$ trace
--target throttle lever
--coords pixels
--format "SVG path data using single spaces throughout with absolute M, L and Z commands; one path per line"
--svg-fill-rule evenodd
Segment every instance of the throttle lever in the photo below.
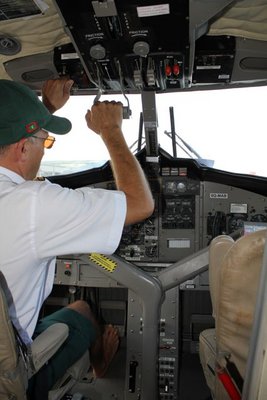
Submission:
M 127 106 L 123 106 L 123 119 L 129 119 L 132 114 L 132 112 L 128 104 Z M 95 98 L 93 102 L 94 104 L 98 102 L 99 101 L 102 94 L 102 93 L 103 92 L 99 91 Z
M 129 106 L 123 106 L 123 119 L 129 119 L 132 114 L 132 112 Z

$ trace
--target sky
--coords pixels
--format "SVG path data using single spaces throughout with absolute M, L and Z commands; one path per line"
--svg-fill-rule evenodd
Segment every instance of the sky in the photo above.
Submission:
M 214 160 L 214 167 L 234 172 L 249 173 L 267 176 L 266 156 L 267 142 L 266 104 L 267 96 L 267 86 L 261 87 L 203 91 L 156 94 L 156 102 L 158 121 L 158 143 L 172 155 L 172 142 L 163 131 L 171 132 L 169 112 L 169 106 L 174 108 L 175 132 L 195 150 L 202 158 Z M 71 119 L 73 127 L 70 133 L 61 137 L 58 135 L 53 149 L 46 151 L 44 161 L 67 160 L 105 160 L 109 158 L 108 153 L 100 137 L 87 128 L 84 116 L 93 103 L 94 96 L 72 96 L 66 105 L 55 114 Z M 141 95 L 128 95 L 132 115 L 129 120 L 123 120 L 123 130 L 128 146 L 132 145 L 138 138 L 141 107 Z M 121 96 L 109 96 L 103 95 L 100 100 L 109 100 L 113 99 L 122 101 L 126 105 L 125 97 Z M 183 151 L 177 148 L 177 157 L 188 157 Z

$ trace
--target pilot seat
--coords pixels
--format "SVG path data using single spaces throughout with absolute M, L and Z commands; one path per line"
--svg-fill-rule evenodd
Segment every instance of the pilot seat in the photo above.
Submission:
M 51 326 L 34 339 L 30 346 L 26 346 L 21 340 L 9 317 L 6 294 L 6 280 L 0 271 L 0 375 L 0 400 L 26 400 L 27 396 L 28 380 L 51 358 L 68 336 L 68 325 L 61 323 L 56 323 Z M 89 354 L 87 351 L 73 366 L 69 368 L 65 374 L 54 386 L 48 393 L 48 400 L 58 400 L 73 387 L 76 382 L 86 376 L 89 368 Z
M 215 328 L 203 331 L 200 335 L 200 359 L 204 372 L 207 384 L 210 389 L 212 398 L 218 400 L 241 399 L 243 382 L 245 376 L 248 353 L 260 275 L 266 238 L 266 228 L 243 236 L 236 241 L 226 235 L 220 235 L 212 240 L 209 251 L 209 282 Z

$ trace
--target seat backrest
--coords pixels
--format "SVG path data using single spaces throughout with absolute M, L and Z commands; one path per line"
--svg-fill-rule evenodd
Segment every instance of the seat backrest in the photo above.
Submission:
M 265 229 L 247 235 L 242 237 L 235 242 L 230 238 L 226 236 L 222 236 L 214 239 L 210 246 L 210 285 L 215 322 L 216 344 L 216 353 L 217 361 L 221 356 L 230 355 L 230 359 L 236 366 L 240 374 L 244 378 L 249 347 L 249 343 L 253 321 L 257 292 L 263 257 L 264 247 L 266 239 L 266 230 Z
M 23 359 L 22 354 L 23 350 L 15 334 L 13 326 L 8 313 L 8 309 L 5 292 L 1 284 L 0 287 L 0 363 L 0 400 L 16 400 L 14 399 L 22 400 L 26 399 L 26 391 L 28 379 L 24 360 Z

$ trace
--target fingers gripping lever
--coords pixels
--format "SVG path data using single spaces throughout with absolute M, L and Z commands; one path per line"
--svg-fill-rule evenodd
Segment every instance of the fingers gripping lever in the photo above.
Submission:
M 132 112 L 129 105 L 129 101 L 127 97 L 124 95 L 125 99 L 126 97 L 127 102 L 127 106 L 123 106 L 123 119 L 129 119 L 132 114 Z M 102 94 L 102 92 L 100 89 L 94 100 L 94 104 L 98 102 L 99 101 Z

